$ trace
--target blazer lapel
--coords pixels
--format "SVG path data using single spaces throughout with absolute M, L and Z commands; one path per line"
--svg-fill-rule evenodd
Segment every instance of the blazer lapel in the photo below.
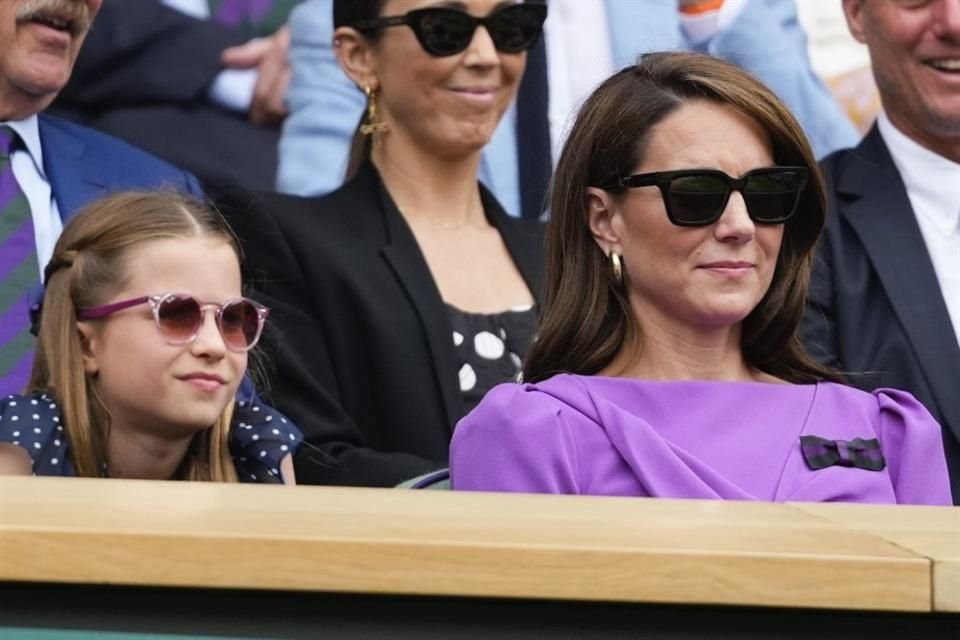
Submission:
M 39 122 L 41 142 L 44 152 L 44 168 L 62 220 L 65 222 L 92 200 L 105 193 L 114 172 L 114 167 L 100 163 L 90 163 L 86 157 L 86 145 L 82 139 L 58 127 L 55 122 L 48 120 L 41 115 Z
M 452 327 L 448 318 L 448 313 L 421 251 L 412 233 L 371 165 L 362 170 L 371 172 L 380 194 L 380 202 L 388 237 L 386 245 L 382 247 L 381 253 L 393 271 L 410 300 L 420 320 L 434 365 L 437 384 L 440 390 L 447 419 L 451 432 L 455 422 L 464 414 L 463 400 L 457 383 L 459 373 L 452 344 Z
M 387 237 L 381 253 L 406 293 L 420 320 L 435 368 L 437 384 L 440 390 L 448 422 L 452 428 L 464 413 L 463 399 L 458 385 L 459 371 L 451 337 L 453 329 L 449 321 L 448 311 L 414 235 L 400 213 L 372 165 L 362 168 L 363 175 L 358 182 L 365 189 L 377 189 Z M 543 270 L 541 251 L 530 252 L 530 239 L 522 236 L 529 227 L 529 233 L 537 233 L 533 224 L 511 219 L 492 194 L 481 183 L 480 188 L 484 211 L 489 221 L 499 232 L 522 277 L 537 300 L 541 289 Z
M 910 341 L 945 420 L 953 426 L 956 436 L 960 439 L 960 405 L 957 383 L 960 378 L 960 350 L 936 276 L 904 185 L 876 124 L 854 153 L 859 158 L 871 158 L 852 165 L 840 176 L 836 189 L 841 195 L 852 199 L 844 208 L 844 214 L 863 244 L 898 318 Z

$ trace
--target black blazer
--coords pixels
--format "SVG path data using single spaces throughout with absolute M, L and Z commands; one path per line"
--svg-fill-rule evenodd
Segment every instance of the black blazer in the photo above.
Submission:
M 960 350 L 936 276 L 902 179 L 876 125 L 856 148 L 837 152 L 822 160 L 828 183 L 828 221 L 819 245 L 808 308 L 801 329 L 808 352 L 824 362 L 847 373 L 852 383 L 868 391 L 881 386 L 908 390 L 941 422 L 954 502 L 960 501 Z
M 265 348 L 276 364 L 266 396 L 304 431 L 305 441 L 295 459 L 298 481 L 313 484 L 387 486 L 446 465 L 452 428 L 464 412 L 447 310 L 412 232 L 387 193 L 375 169 L 369 165 L 337 191 L 323 197 L 305 198 L 276 194 L 222 193 L 218 203 L 240 238 L 246 257 L 246 271 L 256 296 L 273 309 Z M 508 217 L 493 197 L 481 186 L 483 205 L 488 219 L 498 230 L 517 267 L 536 299 L 542 275 L 543 241 L 541 224 Z

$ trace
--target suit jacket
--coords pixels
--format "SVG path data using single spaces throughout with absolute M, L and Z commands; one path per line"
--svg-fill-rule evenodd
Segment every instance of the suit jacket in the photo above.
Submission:
M 612 57 L 616 69 L 632 64 L 640 53 L 669 49 L 697 49 L 731 61 L 754 73 L 777 93 L 798 117 L 819 156 L 855 144 L 860 136 L 809 64 L 804 33 L 791 0 L 749 0 L 733 23 L 704 44 L 695 47 L 686 40 L 679 21 L 676 0 L 603 0 L 606 11 Z M 281 191 L 303 195 L 315 195 L 329 192 L 341 184 L 347 160 L 350 140 L 364 110 L 365 98 L 340 69 L 332 48 L 332 0 L 307 0 L 290 15 L 292 78 L 287 98 L 290 112 L 281 134 L 277 186 Z M 520 202 L 515 117 L 508 111 L 484 152 L 479 177 L 511 214 L 520 215 Z
M 905 187 L 876 124 L 857 148 L 836 153 L 822 161 L 829 185 L 828 221 L 818 247 L 809 305 L 801 328 L 807 349 L 821 361 L 848 373 L 852 382 L 865 390 L 883 386 L 907 390 L 920 400 L 941 424 L 954 501 L 960 504 L 960 350 L 938 282 Z
M 203 199 L 203 192 L 197 180 L 190 174 L 108 135 L 46 114 L 39 114 L 39 131 L 44 160 L 44 168 L 61 216 L 64 222 L 93 200 L 113 192 L 128 189 L 150 189 L 169 187 Z
M 245 253 L 247 274 L 263 302 L 273 309 L 265 342 L 277 366 L 265 394 L 304 431 L 305 441 L 295 459 L 298 483 L 388 486 L 446 465 L 453 425 L 464 413 L 448 313 L 417 242 L 383 186 L 375 169 L 368 164 L 356 177 L 328 196 L 312 199 L 276 194 L 251 195 L 237 190 L 224 190 L 217 202 L 240 237 Z M 498 231 L 530 290 L 537 296 L 541 279 L 542 229 L 539 223 L 509 218 L 489 192 L 481 188 L 485 213 Z
M 160 0 L 140 0 L 104 3 L 78 57 L 70 79 L 52 107 L 55 113 L 118 137 L 197 174 L 204 180 L 237 180 L 252 188 L 272 188 L 275 180 L 279 131 L 255 125 L 243 114 L 229 111 L 211 102 L 207 94 L 212 83 L 223 68 L 220 58 L 224 48 L 242 43 L 247 39 L 241 32 L 208 20 L 197 19 L 164 5 Z

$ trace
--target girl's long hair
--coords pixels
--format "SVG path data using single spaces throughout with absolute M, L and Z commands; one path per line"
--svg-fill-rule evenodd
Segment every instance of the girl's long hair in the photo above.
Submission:
M 123 286 L 127 261 L 143 243 L 164 239 L 207 237 L 222 239 L 240 256 L 236 240 L 219 213 L 192 198 L 174 193 L 127 192 L 111 196 L 91 204 L 69 221 L 59 239 L 45 273 L 45 291 L 36 352 L 28 391 L 51 393 L 59 405 L 75 471 L 78 476 L 96 477 L 105 475 L 110 416 L 85 369 L 76 308 L 102 305 L 113 292 Z M 180 466 L 174 475 L 175 479 L 236 482 L 237 476 L 230 456 L 228 440 L 233 404 L 232 400 L 211 428 L 195 435 Z

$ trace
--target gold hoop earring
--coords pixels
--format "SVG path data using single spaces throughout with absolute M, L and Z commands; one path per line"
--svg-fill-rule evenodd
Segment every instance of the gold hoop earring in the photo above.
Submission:
M 612 250 L 609 255 L 612 271 L 615 282 L 619 285 L 623 285 L 623 273 L 621 256 Z
M 387 124 L 378 119 L 376 91 L 372 89 L 369 85 L 364 85 L 363 90 L 367 98 L 367 114 L 365 122 L 360 126 L 360 133 L 364 135 L 369 135 L 373 137 L 373 142 L 375 146 L 379 146 L 380 142 L 380 134 L 386 133 L 389 130 Z

